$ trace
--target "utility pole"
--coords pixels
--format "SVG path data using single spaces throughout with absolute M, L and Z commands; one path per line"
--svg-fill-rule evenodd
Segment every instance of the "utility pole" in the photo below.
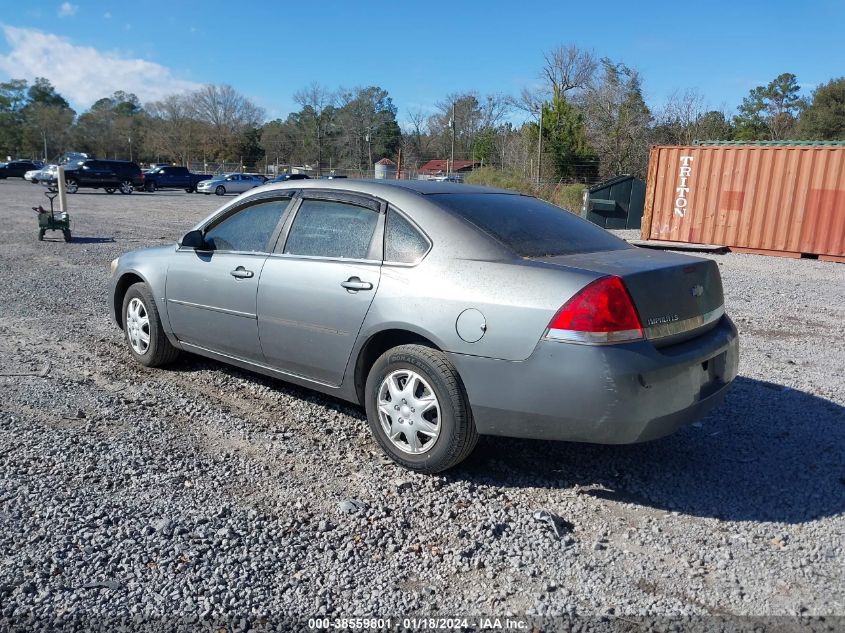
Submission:
M 372 169 L 374 170 L 374 167 L 372 159 L 371 140 L 370 130 L 369 127 L 366 136 L 366 141 L 368 145 L 368 155 L 369 159 L 367 171 L 369 177 L 369 170 Z
M 451 176 L 451 174 L 454 168 L 454 159 L 455 137 L 455 104 L 453 101 L 452 108 L 452 115 L 450 120 L 451 134 L 451 157 L 450 164 L 447 170 L 447 176 Z
M 129 149 L 129 160 L 131 161 L 133 160 L 132 149 L 132 142 L 131 137 L 128 137 Z
M 539 185 L 541 182 L 541 170 L 542 154 L 543 120 L 543 105 L 541 104 L 540 108 L 539 117 L 538 140 L 538 152 L 537 175 L 537 184 Z

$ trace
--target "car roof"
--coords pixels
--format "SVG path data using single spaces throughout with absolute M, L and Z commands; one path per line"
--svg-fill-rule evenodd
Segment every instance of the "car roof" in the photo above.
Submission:
M 283 181 L 264 185 L 262 190 L 283 189 L 337 189 L 367 194 L 388 196 L 398 190 L 416 193 L 421 195 L 446 194 L 494 194 L 523 195 L 511 190 L 449 182 L 441 182 L 417 180 L 372 180 L 344 179 L 303 179 Z

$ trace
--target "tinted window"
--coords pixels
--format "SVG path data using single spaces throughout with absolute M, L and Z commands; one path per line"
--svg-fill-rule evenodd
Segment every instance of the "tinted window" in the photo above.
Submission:
M 539 257 L 630 248 L 628 244 L 597 226 L 569 212 L 533 197 L 504 194 L 434 194 L 427 197 L 441 206 L 467 220 L 523 257 Z
M 413 263 L 419 261 L 429 249 L 429 242 L 408 220 L 391 208 L 388 212 L 385 233 L 385 251 L 384 260 L 389 262 L 406 263 Z
M 288 205 L 289 198 L 258 203 L 241 210 L 221 221 L 206 232 L 206 240 L 214 250 L 226 250 L 250 252 L 266 252 L 267 244 L 282 214 Z
M 378 212 L 355 205 L 336 201 L 312 200 L 303 200 L 290 231 L 284 252 L 289 254 L 338 258 L 366 259 L 378 219 Z

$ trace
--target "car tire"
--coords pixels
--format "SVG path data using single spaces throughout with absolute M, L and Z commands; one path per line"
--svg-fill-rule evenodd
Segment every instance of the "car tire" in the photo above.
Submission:
M 191 192 L 192 194 L 195 190 L 194 188 L 190 187 L 185 189 L 185 192 L 190 194 Z
M 138 282 L 129 287 L 124 297 L 122 307 L 122 318 L 124 334 L 130 353 L 137 362 L 148 367 L 160 367 L 172 363 L 178 358 L 180 351 L 171 344 L 164 332 L 158 310 L 152 295 L 146 283 Z M 145 333 L 148 339 L 145 348 L 143 337 Z
M 114 194 L 115 190 L 116 189 L 109 187 L 107 187 L 103 190 L 108 194 Z
M 394 461 L 410 470 L 425 473 L 442 472 L 460 463 L 471 453 L 478 441 L 478 435 L 464 389 L 457 371 L 442 352 L 422 345 L 413 344 L 399 346 L 389 350 L 376 360 L 367 377 L 364 398 L 368 421 L 372 433 L 385 453 Z M 427 402 L 426 409 L 418 414 L 412 406 Z M 404 378 L 404 390 L 410 388 L 415 392 L 399 390 Z M 399 431 L 391 440 L 390 433 L 392 429 Z M 401 395 L 408 395 L 407 399 L 398 400 Z M 412 439 L 408 431 L 415 434 Z
M 63 230 L 64 241 L 67 243 L 71 242 L 72 237 L 71 230 L 69 229 L 63 229 Z
M 38 238 L 39 241 L 43 241 L 46 231 L 45 229 L 39 229 Z
M 156 190 L 156 183 L 154 182 L 146 182 L 144 186 L 144 190 L 149 193 L 154 193 Z
M 67 193 L 72 194 L 76 193 L 79 189 L 78 180 L 71 178 L 66 180 L 66 186 L 65 188 Z
M 133 183 L 129 180 L 125 180 L 120 183 L 119 189 L 121 194 L 128 195 L 134 192 L 134 188 Z
M 216 187 L 215 192 L 216 195 L 221 196 L 225 195 L 226 191 L 225 187 L 221 185 Z

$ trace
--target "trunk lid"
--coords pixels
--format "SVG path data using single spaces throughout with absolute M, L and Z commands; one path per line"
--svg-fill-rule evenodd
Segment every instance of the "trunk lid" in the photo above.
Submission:
M 715 326 L 724 311 L 723 289 L 717 263 L 711 260 L 640 248 L 625 249 L 534 259 L 546 264 L 580 269 L 606 275 L 615 275 L 621 278 L 629 292 L 637 310 L 647 338 L 659 347 L 687 340 L 701 334 Z

